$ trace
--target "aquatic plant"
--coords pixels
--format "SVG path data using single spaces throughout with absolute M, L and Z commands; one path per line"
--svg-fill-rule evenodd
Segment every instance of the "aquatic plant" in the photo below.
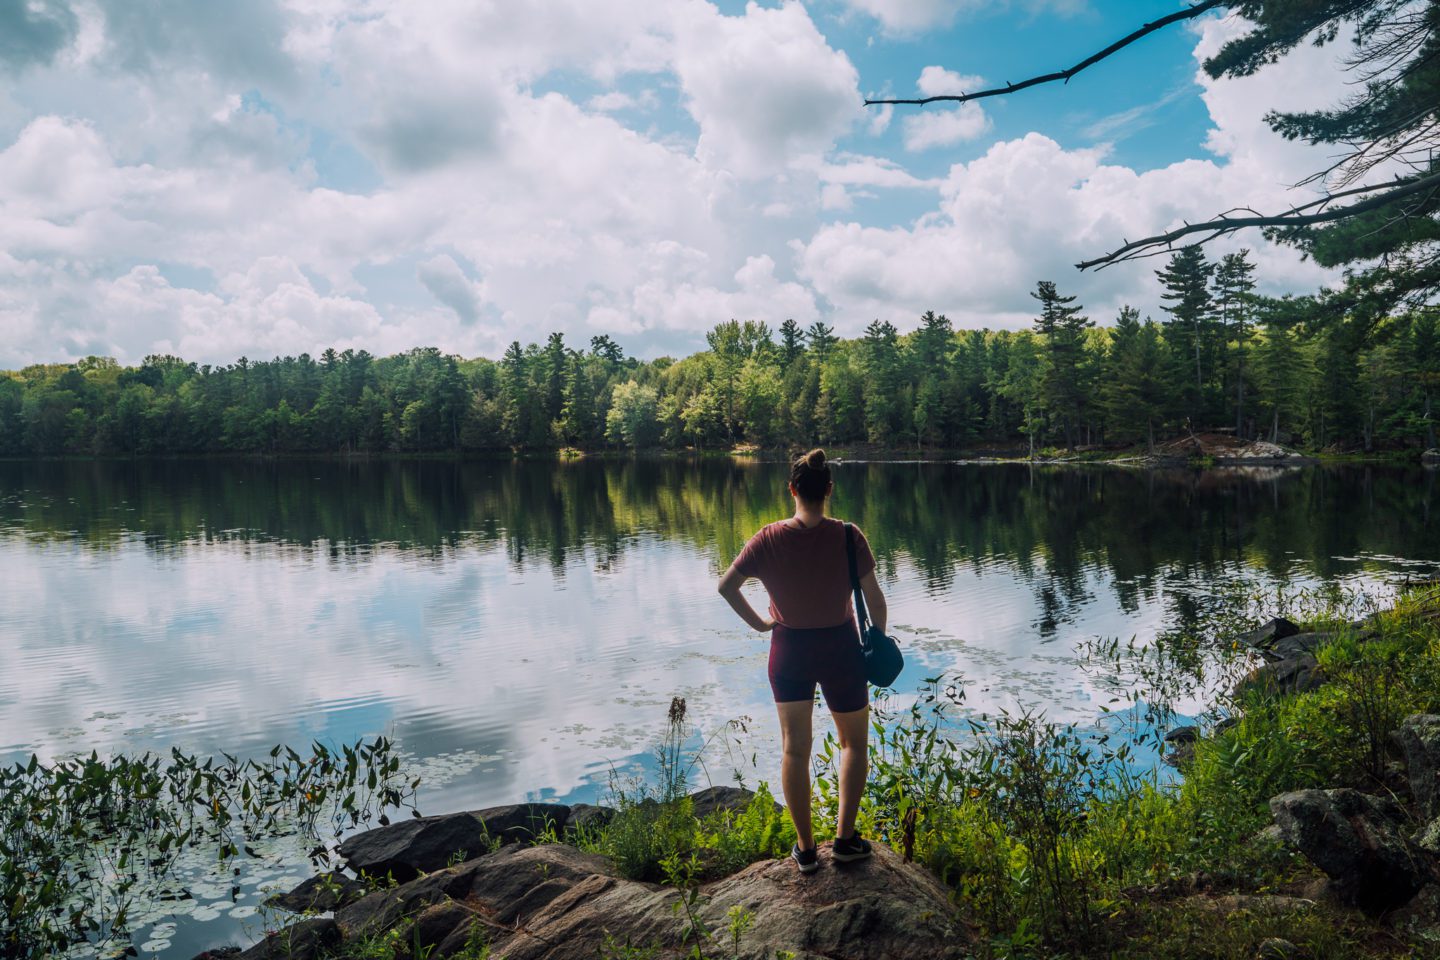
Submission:
M 278 745 L 260 759 L 198 757 L 173 749 L 166 755 L 100 757 L 97 753 L 43 763 L 35 756 L 0 771 L 0 954 L 18 957 L 48 956 L 84 943 L 118 954 L 125 951 L 136 904 L 159 896 L 177 898 L 184 892 L 170 889 L 171 871 L 183 851 L 209 847 L 220 867 L 254 853 L 253 844 L 264 838 L 291 836 L 308 846 L 314 863 L 328 863 L 329 845 L 343 830 L 374 820 L 388 824 L 387 810 L 407 808 L 418 817 L 413 801 L 419 780 L 405 777 L 393 741 L 383 737 L 334 748 L 315 742 L 308 756 Z

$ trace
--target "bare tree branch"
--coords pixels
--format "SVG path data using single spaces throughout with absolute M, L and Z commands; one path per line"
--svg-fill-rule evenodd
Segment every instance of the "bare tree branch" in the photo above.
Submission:
M 1344 219 L 1381 207 L 1397 199 L 1433 189 L 1440 190 L 1440 174 L 1433 174 L 1427 177 L 1394 185 L 1390 184 L 1364 186 L 1328 195 L 1279 215 L 1266 216 L 1249 209 L 1244 211 L 1255 215 L 1241 217 L 1231 216 L 1238 208 L 1209 221 L 1184 225 L 1166 233 L 1129 242 L 1104 256 L 1077 264 L 1080 271 L 1164 252 L 1177 240 L 1196 233 L 1209 233 L 1204 242 L 1245 228 L 1262 227 L 1284 228 L 1306 226 Z M 1323 209 L 1338 198 L 1361 193 L 1376 193 L 1370 197 L 1347 206 L 1330 209 Z M 1303 211 L 1318 209 L 1318 213 L 1307 213 Z
M 1018 83 L 1007 83 L 1004 87 L 985 90 L 973 94 L 945 95 L 916 99 L 868 99 L 864 101 L 865 105 L 923 105 L 936 102 L 950 102 L 961 103 L 983 98 L 1009 94 L 1033 86 L 1059 80 L 1066 82 L 1079 72 L 1149 34 L 1173 23 L 1192 19 L 1209 10 L 1226 5 L 1231 0 L 1204 0 L 1192 6 L 1142 26 L 1137 30 L 1077 64 L 1069 69 L 1031 78 Z

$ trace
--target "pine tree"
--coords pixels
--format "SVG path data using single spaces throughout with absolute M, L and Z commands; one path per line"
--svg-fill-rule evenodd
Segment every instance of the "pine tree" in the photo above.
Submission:
M 602 358 L 613 366 L 622 364 L 625 358 L 622 349 L 612 338 L 604 334 L 591 337 L 591 352 L 595 355 Z
M 781 370 L 786 371 L 796 359 L 803 355 L 805 347 L 805 335 L 799 325 L 792 317 L 782 323 L 780 328 L 781 340 L 779 360 Z
M 528 364 L 525 352 L 517 339 L 508 347 L 501 361 L 500 392 L 504 408 L 501 427 L 505 441 L 510 445 L 515 446 L 528 443 L 530 432 L 531 393 L 528 378 Z
M 834 328 L 828 326 L 821 321 L 816 321 L 806 330 L 806 337 L 810 350 L 817 360 L 823 363 L 839 339 L 834 336 Z
M 914 343 L 917 359 L 924 369 L 937 372 L 949 362 L 954 345 L 954 335 L 951 323 L 945 315 L 927 311 L 921 318 L 921 327 L 915 332 Z
M 1127 306 L 1122 308 L 1113 330 L 1110 348 L 1105 360 L 1102 395 L 1107 421 L 1117 434 L 1128 439 L 1145 436 L 1148 452 L 1154 453 L 1154 424 L 1163 418 L 1167 398 L 1163 351 L 1158 328 L 1151 320 L 1140 324 L 1138 311 Z
M 1346 36 L 1351 46 L 1343 58 L 1349 78 L 1344 99 L 1333 108 L 1301 112 L 1271 111 L 1266 124 L 1285 138 L 1324 146 L 1315 155 L 1327 157 L 1326 168 L 1308 179 L 1339 193 L 1351 188 L 1352 196 L 1314 208 L 1338 219 L 1327 223 L 1285 227 L 1286 216 L 1277 218 L 1271 236 L 1299 247 L 1322 267 L 1348 267 L 1345 287 L 1315 295 L 1309 312 L 1320 318 L 1361 326 L 1361 342 L 1401 304 L 1433 303 L 1440 279 L 1440 199 L 1434 182 L 1440 171 L 1440 128 L 1436 122 L 1437 91 L 1440 87 L 1440 3 L 1397 0 L 1345 0 L 1341 2 L 1298 2 L 1294 0 L 1240 0 L 1226 5 L 1253 27 L 1225 43 L 1203 67 L 1212 78 L 1249 76 L 1311 39 L 1317 46 Z
M 562 418 L 564 439 L 571 444 L 585 445 L 596 438 L 597 415 L 594 388 L 587 366 L 585 357 L 580 352 L 571 352 L 567 361 Z
M 1171 347 L 1175 375 L 1188 386 L 1180 394 L 1184 411 L 1193 424 L 1198 424 L 1204 412 L 1205 388 L 1205 358 L 1213 324 L 1213 304 L 1208 284 L 1213 268 L 1199 245 L 1191 245 L 1173 254 L 1166 268 L 1155 272 L 1165 290 L 1161 298 L 1169 304 L 1162 308 L 1170 315 L 1165 332 L 1165 341 Z M 1185 373 L 1187 366 L 1192 379 Z
M 862 359 L 865 376 L 863 395 L 867 438 L 873 443 L 889 443 L 903 431 L 902 418 L 908 406 L 902 393 L 901 361 L 897 328 L 890 322 L 877 320 L 867 326 L 862 342 Z
M 563 410 L 568 354 L 561 332 L 551 332 L 541 354 L 541 367 L 539 374 L 544 406 L 543 413 L 544 423 L 548 425 L 560 419 Z
M 1214 296 L 1226 342 L 1233 345 L 1233 378 L 1234 384 L 1236 437 L 1244 438 L 1245 365 L 1247 349 L 1254 336 L 1252 317 L 1254 306 L 1253 291 L 1256 285 L 1253 277 L 1255 266 L 1249 259 L 1249 250 L 1224 255 L 1214 273 Z
M 1094 323 L 1083 315 L 1083 307 L 1071 306 L 1076 296 L 1061 296 L 1052 281 L 1040 281 L 1031 296 L 1041 303 L 1041 312 L 1035 323 L 1035 331 L 1043 337 L 1047 362 L 1042 380 L 1041 395 L 1043 406 L 1051 414 L 1059 417 L 1063 427 L 1067 448 L 1075 447 L 1075 424 L 1083 415 L 1085 400 L 1082 388 L 1084 331 Z
M 1271 424 L 1269 434 L 1272 444 L 1280 441 L 1282 422 L 1291 427 L 1300 413 L 1306 377 L 1305 362 L 1294 332 L 1299 320 L 1293 299 L 1259 301 L 1261 340 L 1255 351 L 1255 364 L 1263 405 L 1269 407 Z

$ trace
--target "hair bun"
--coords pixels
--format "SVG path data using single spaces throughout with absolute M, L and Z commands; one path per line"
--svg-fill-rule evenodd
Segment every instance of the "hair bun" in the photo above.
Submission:
M 824 468 L 826 461 L 826 455 L 823 449 L 818 448 L 811 451 L 806 455 L 805 460 L 806 464 L 809 468 L 818 470 Z

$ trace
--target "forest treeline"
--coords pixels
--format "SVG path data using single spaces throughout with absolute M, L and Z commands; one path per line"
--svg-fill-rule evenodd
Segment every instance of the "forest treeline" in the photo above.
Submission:
M 635 360 L 605 334 L 578 348 L 554 332 L 543 344 L 512 343 L 500 360 L 464 359 L 427 347 L 384 358 L 353 350 L 215 366 L 155 355 L 133 368 L 102 357 L 0 373 L 0 455 L 94 454 L 452 452 L 514 449 L 781 446 L 866 442 L 892 448 L 1070 447 L 1147 445 L 1185 430 L 1223 429 L 1315 450 L 1435 447 L 1434 396 L 1440 388 L 1440 323 L 1433 307 L 1367 323 L 1315 322 L 1297 300 L 1256 296 L 1253 264 L 1244 250 L 1212 263 L 1198 245 L 1177 252 L 1157 275 L 1163 306 L 1158 322 L 1128 307 L 1101 327 L 1051 281 L 1037 283 L 1034 328 L 1020 331 L 956 330 L 944 315 L 926 312 L 913 332 L 876 319 L 858 339 L 840 339 L 828 325 L 723 321 L 706 334 L 707 349 L 682 359 Z

